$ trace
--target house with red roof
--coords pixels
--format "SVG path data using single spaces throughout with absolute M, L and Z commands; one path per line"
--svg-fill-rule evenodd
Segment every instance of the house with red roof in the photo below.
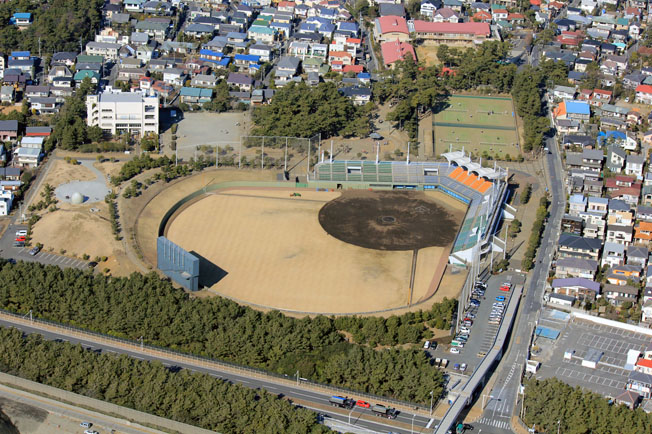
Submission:
M 642 84 L 636 87 L 636 102 L 647 104 L 652 104 L 652 85 L 646 85 Z
M 642 372 L 649 375 L 652 375 L 652 360 L 643 358 L 639 358 L 634 369 L 640 372 Z
M 411 38 L 406 19 L 402 17 L 390 15 L 376 18 L 374 35 L 377 41 L 383 42 L 397 40 L 404 42 L 408 41 Z
M 343 66 L 350 65 L 354 64 L 354 60 L 352 54 L 346 51 L 330 51 L 328 57 L 328 62 L 330 66 L 335 64 Z
M 525 17 L 523 14 L 517 13 L 509 13 L 506 20 L 511 23 L 514 24 L 521 24 L 525 21 Z
M 598 89 L 594 89 L 591 98 L 590 103 L 592 106 L 596 106 L 600 107 L 604 104 L 608 104 L 612 98 L 613 92 L 608 90 Z
M 491 39 L 491 30 L 488 23 L 480 22 L 444 23 L 438 23 L 419 20 L 414 20 L 412 24 L 416 39 L 441 43 L 448 43 L 452 44 L 469 43 L 469 44 L 478 43 Z
M 353 72 L 357 74 L 360 73 L 364 72 L 364 66 L 359 64 L 354 64 L 356 65 L 347 65 L 343 66 L 342 71 L 342 73 Z
M 408 42 L 403 42 L 396 40 L 396 41 L 381 43 L 381 52 L 384 65 L 389 68 L 393 68 L 396 61 L 400 60 L 404 60 L 409 56 L 411 56 L 413 60 L 417 60 L 415 51 L 412 45 Z
M 496 9 L 492 11 L 492 16 L 493 20 L 497 22 L 497 21 L 506 20 L 509 14 L 507 10 L 505 9 Z
M 475 13 L 472 17 L 473 22 L 478 22 L 491 23 L 492 19 L 492 17 L 490 13 L 484 10 L 479 10 L 479 11 Z

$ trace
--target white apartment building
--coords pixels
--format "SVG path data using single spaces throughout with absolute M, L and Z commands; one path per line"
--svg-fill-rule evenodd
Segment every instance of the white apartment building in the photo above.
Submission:
M 8 190 L 0 189 L 0 216 L 7 216 L 11 210 L 12 205 L 14 197 L 13 193 Z
M 158 134 L 159 130 L 159 101 L 158 96 L 147 96 L 139 92 L 106 91 L 102 93 L 87 96 L 87 125 L 92 126 L 100 126 L 104 131 L 112 134 L 131 133 L 143 135 L 151 132 Z
M 86 55 L 99 55 L 104 56 L 105 59 L 116 60 L 118 59 L 118 52 L 122 46 L 121 44 L 117 43 L 103 42 L 99 42 L 91 41 L 86 44 Z

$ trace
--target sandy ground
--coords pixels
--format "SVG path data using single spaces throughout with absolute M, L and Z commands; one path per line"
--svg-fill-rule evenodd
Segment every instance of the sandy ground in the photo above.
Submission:
M 66 250 L 65 256 L 75 256 L 79 258 L 86 252 L 92 259 L 96 256 L 106 256 L 110 258 L 106 263 L 100 263 L 99 269 L 110 268 L 114 274 L 126 275 L 135 269 L 127 267 L 128 262 L 118 265 L 118 260 L 124 256 L 124 250 L 121 242 L 115 240 L 109 221 L 108 205 L 103 202 L 93 204 L 77 206 L 62 204 L 60 209 L 52 213 L 46 213 L 34 227 L 33 236 L 33 243 L 43 243 L 46 252 L 53 248 L 53 253 L 60 253 L 61 248 Z M 97 212 L 90 211 L 97 208 Z
M 37 193 L 33 197 L 33 202 L 37 202 L 42 199 L 41 194 L 43 192 L 45 184 L 49 183 L 52 186 L 56 188 L 60 185 L 73 181 L 90 181 L 96 179 L 96 176 L 87 168 L 81 165 L 73 165 L 66 162 L 63 160 L 57 159 L 52 162 L 52 166 L 49 171 L 45 180 L 41 185 Z
M 210 184 L 228 181 L 270 181 L 275 180 L 277 171 L 241 170 L 226 168 L 204 170 L 196 175 L 180 179 L 170 184 L 158 183 L 144 191 L 138 198 L 126 200 L 120 196 L 121 208 L 123 212 L 122 219 L 126 225 L 135 222 L 137 249 L 142 252 L 145 262 L 152 266 L 156 266 L 156 239 L 158 235 L 158 227 L 165 213 L 177 202 L 186 196 Z M 131 233 L 132 227 L 128 226 L 124 229 Z
M 22 403 L 3 398 L 0 401 L 0 408 L 9 418 L 19 433 L 40 434 L 75 434 L 84 431 L 80 427 L 80 421 L 71 419 L 63 416 L 51 413 L 45 410 Z M 14 431 L 7 431 L 12 433 Z M 1 428 L 0 432 L 3 432 Z
M 415 51 L 417 56 L 417 60 L 420 62 L 424 62 L 426 66 L 437 65 L 441 63 L 436 55 L 438 46 L 431 46 L 421 45 L 417 46 Z
M 117 161 L 115 162 L 105 161 L 101 163 L 97 162 L 92 165 L 106 176 L 112 177 L 118 174 L 120 170 L 125 163 L 125 161 Z
M 340 241 L 328 235 L 318 222 L 317 215 L 321 206 L 340 195 L 336 192 L 301 191 L 302 198 L 289 198 L 290 190 L 231 190 L 209 195 L 185 209 L 169 225 L 167 237 L 188 250 L 196 252 L 224 270 L 228 274 L 211 288 L 218 293 L 239 300 L 259 305 L 304 312 L 346 313 L 374 311 L 407 305 L 409 297 L 409 283 L 412 253 L 405 251 L 381 251 L 361 248 Z M 448 248 L 431 247 L 423 250 L 418 259 L 418 273 L 413 294 L 413 301 L 420 300 L 427 292 L 436 266 L 442 257 L 447 257 Z

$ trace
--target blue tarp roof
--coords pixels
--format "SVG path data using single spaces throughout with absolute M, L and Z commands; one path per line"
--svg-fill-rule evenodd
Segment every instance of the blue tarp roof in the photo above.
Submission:
M 25 13 L 17 12 L 13 14 L 14 19 L 15 18 L 22 19 L 30 19 L 31 17 L 31 13 Z
M 583 114 L 590 115 L 590 107 L 588 103 L 579 101 L 566 101 L 566 113 Z
M 257 63 L 260 59 L 260 56 L 256 55 L 240 54 L 236 54 L 234 57 L 235 60 L 245 61 Z

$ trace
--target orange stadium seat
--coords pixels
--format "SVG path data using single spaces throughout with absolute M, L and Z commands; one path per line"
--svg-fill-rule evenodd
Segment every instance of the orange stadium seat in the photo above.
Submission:
M 450 173 L 449 177 L 453 178 L 454 180 L 462 171 L 463 173 L 463 169 L 461 167 L 457 167 L 457 168 L 453 170 L 454 171 Z
M 491 182 L 485 181 L 477 190 L 484 194 L 485 193 L 491 188 L 492 184 Z
M 483 184 L 485 181 L 485 180 L 481 178 L 477 178 L 470 187 L 473 189 L 478 190 L 479 186 Z
M 477 180 L 477 176 L 474 174 L 470 174 L 470 176 L 464 181 L 464 185 L 469 186 L 470 186 Z
M 469 172 L 465 171 L 463 171 L 456 179 L 458 182 L 463 183 L 469 176 L 470 175 Z

